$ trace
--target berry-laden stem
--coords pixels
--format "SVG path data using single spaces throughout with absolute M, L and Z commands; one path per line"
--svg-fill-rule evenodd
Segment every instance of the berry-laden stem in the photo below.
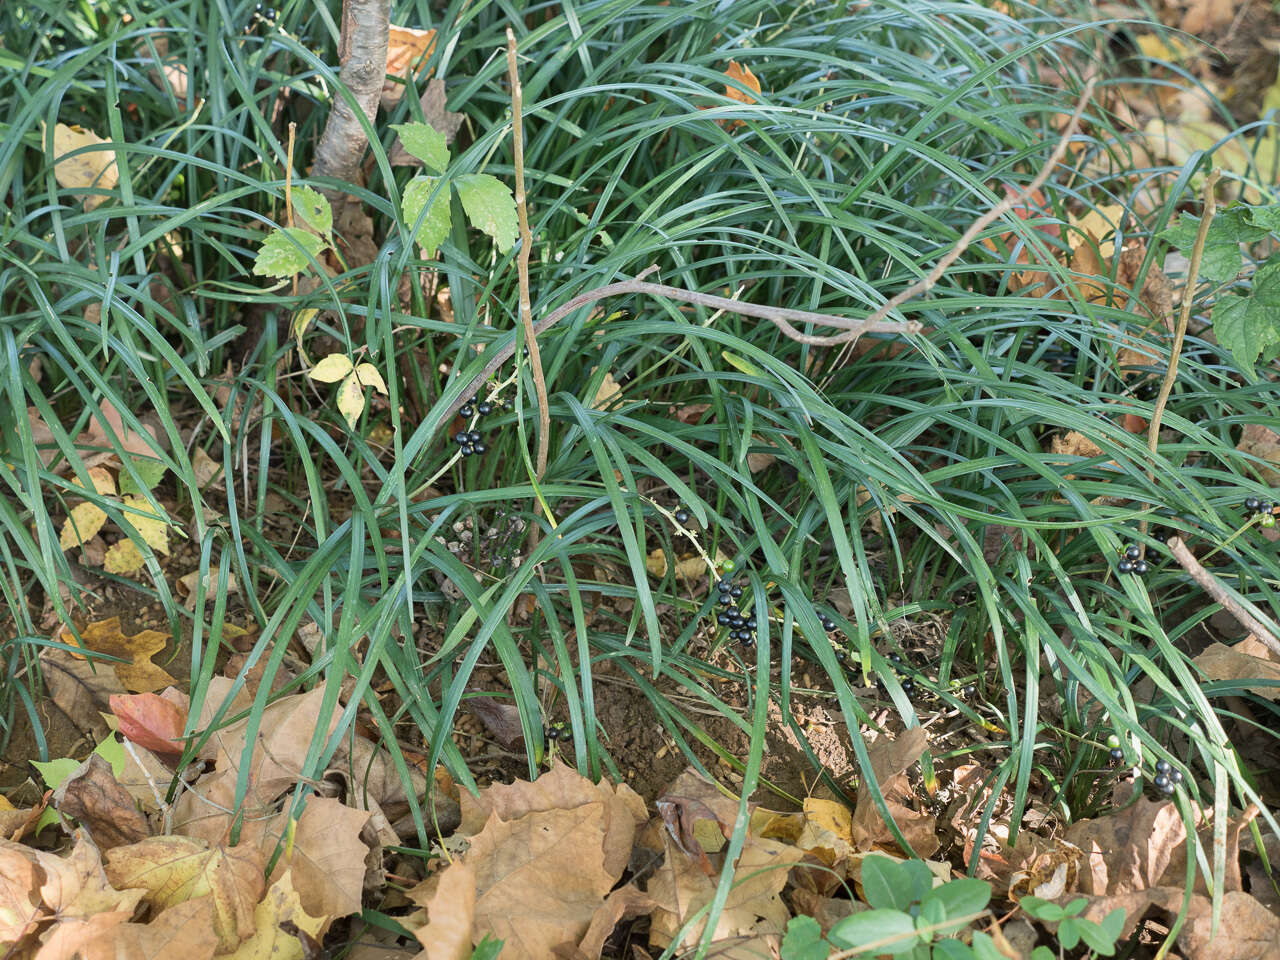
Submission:
M 870 332 L 910 335 L 921 332 L 921 324 L 914 321 L 896 321 L 855 319 L 763 304 L 754 304 L 661 284 L 646 282 L 642 279 L 658 269 L 655 265 L 646 269 L 634 279 L 609 284 L 579 294 L 534 324 L 533 333 L 536 337 L 582 306 L 616 295 L 639 293 L 769 320 L 785 332 L 795 323 L 820 323 L 848 330 L 854 337 Z M 433 433 L 452 421 L 457 412 L 515 351 L 515 342 L 511 341 L 494 351 L 488 363 L 432 427 Z
M 1150 460 L 1147 473 L 1149 481 L 1155 482 L 1155 459 L 1158 446 L 1161 421 L 1176 379 L 1180 355 L 1193 307 L 1198 274 L 1204 251 L 1208 231 L 1216 210 L 1216 199 L 1215 188 L 1221 173 L 1215 169 L 1206 179 L 1202 192 L 1202 215 L 1189 263 L 1187 277 L 1179 316 L 1170 350 L 1170 357 L 1153 410 L 1148 430 L 1147 444 L 1150 455 Z M 1149 521 L 1145 517 L 1139 524 L 1140 533 L 1145 535 Z
M 539 420 L 536 480 L 543 480 L 548 460 L 550 421 L 548 394 L 532 315 L 529 279 L 529 263 L 532 241 L 528 220 L 524 165 L 522 106 L 522 86 L 519 78 L 517 62 L 517 42 L 512 30 L 509 26 L 506 31 L 507 39 L 507 57 L 511 96 L 515 185 L 515 194 L 520 236 L 520 247 L 517 258 L 519 295 L 519 309 L 539 406 Z
M 1235 618 L 1240 625 L 1258 639 L 1273 653 L 1280 657 L 1280 638 L 1266 627 L 1243 606 L 1212 573 L 1202 566 L 1180 538 L 1170 538 L 1167 545 L 1174 557 L 1198 585 Z

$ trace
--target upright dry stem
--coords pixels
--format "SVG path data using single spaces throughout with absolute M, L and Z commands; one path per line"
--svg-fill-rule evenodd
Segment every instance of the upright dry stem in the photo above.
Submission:
M 548 396 L 537 337 L 532 317 L 529 283 L 529 262 L 532 240 L 528 219 L 524 169 L 522 114 L 522 89 L 517 68 L 517 45 L 513 31 L 507 27 L 507 55 L 511 94 L 515 180 L 515 198 L 518 216 L 520 239 L 518 258 L 519 309 L 535 385 L 539 410 L 539 421 L 536 478 L 541 482 L 548 462 L 550 421 Z
M 1168 542 L 1168 547 L 1175 558 L 1196 583 L 1215 601 L 1231 614 L 1242 627 L 1254 636 L 1276 655 L 1280 657 L 1280 639 L 1239 603 L 1219 580 L 1197 560 L 1185 544 L 1178 538 L 1171 538 Z

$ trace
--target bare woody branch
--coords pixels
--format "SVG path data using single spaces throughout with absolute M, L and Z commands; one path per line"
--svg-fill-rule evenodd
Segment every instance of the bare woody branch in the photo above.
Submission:
M 1273 653 L 1280 657 L 1280 639 L 1245 608 L 1209 570 L 1202 566 L 1180 538 L 1171 538 L 1168 542 L 1168 547 L 1181 566 L 1206 593 L 1232 615 L 1243 628 L 1253 635 Z

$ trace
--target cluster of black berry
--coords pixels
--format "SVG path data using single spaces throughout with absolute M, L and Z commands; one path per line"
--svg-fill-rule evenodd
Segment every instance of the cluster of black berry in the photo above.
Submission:
M 905 672 L 905 662 L 901 656 L 896 652 L 890 652 L 887 659 L 893 664 L 896 671 L 901 678 Z M 904 693 L 911 695 L 915 689 L 915 685 L 914 681 L 911 677 L 907 676 L 900 680 L 900 684 Z
M 246 25 L 244 32 L 247 34 L 252 33 L 259 21 L 265 22 L 270 25 L 274 24 L 278 18 L 278 11 L 273 7 L 264 5 L 260 2 L 256 4 L 250 23 Z
M 568 742 L 572 737 L 572 733 L 568 726 L 562 722 L 558 722 L 543 730 L 548 744 L 558 741 Z
M 1135 544 L 1130 544 L 1125 550 L 1122 558 L 1116 567 L 1120 573 L 1133 573 L 1140 576 L 1146 574 L 1150 568 L 1148 562 L 1142 558 L 1143 554 L 1142 548 Z
M 454 435 L 455 442 L 459 445 L 460 451 L 464 456 L 483 454 L 487 452 L 487 445 L 483 442 L 481 434 L 474 430 L 463 430 Z M 470 419 L 473 415 L 486 416 L 495 411 L 495 405 L 488 401 L 480 401 L 474 405 L 467 403 L 460 407 L 458 411 L 459 416 Z M 510 409 L 510 402 L 506 401 L 500 408 L 504 410 Z
M 755 643 L 757 624 L 757 619 L 754 614 L 745 614 L 735 609 L 724 609 L 717 616 L 717 624 L 729 627 L 729 639 L 737 641 L 749 647 Z M 718 602 L 721 607 L 730 608 L 734 607 L 734 601 L 742 597 L 743 591 L 741 587 L 734 584 L 727 578 L 722 578 L 715 583 L 719 595 Z
M 1168 761 L 1161 759 L 1155 763 L 1156 774 L 1152 781 L 1157 790 L 1164 795 L 1171 795 L 1183 780 L 1183 774 L 1173 767 Z
M 1260 524 L 1264 527 L 1274 527 L 1277 522 L 1276 510 L 1280 510 L 1280 506 L 1270 501 L 1265 501 L 1257 497 L 1250 496 L 1243 502 L 1246 513 L 1254 515 L 1261 515 Z

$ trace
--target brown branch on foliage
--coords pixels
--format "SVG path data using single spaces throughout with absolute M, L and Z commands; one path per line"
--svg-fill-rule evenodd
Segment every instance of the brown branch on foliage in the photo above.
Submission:
M 870 332 L 901 334 L 916 334 L 922 326 L 914 321 L 907 322 L 848 318 L 763 304 L 754 304 L 666 285 L 646 282 L 642 279 L 658 269 L 654 264 L 633 279 L 614 283 L 580 293 L 533 325 L 532 340 L 581 307 L 612 296 L 627 294 L 644 294 L 768 320 L 785 332 L 795 329 L 793 323 L 820 323 L 844 329 L 856 336 Z M 515 351 L 515 343 L 514 339 L 494 351 L 487 364 L 434 425 L 433 432 L 450 423 L 460 409 Z
M 529 263 L 532 241 L 528 218 L 524 170 L 522 107 L 522 86 L 518 75 L 516 37 L 509 26 L 506 31 L 507 39 L 507 55 L 512 109 L 515 194 L 520 236 L 520 247 L 517 260 L 518 270 L 519 310 L 539 405 L 539 423 L 536 468 L 536 479 L 542 481 L 548 461 L 550 424 L 549 401 L 539 347 L 532 317 L 529 278 Z
M 348 90 L 371 127 L 376 115 L 385 78 L 389 39 L 390 0 L 343 0 L 339 80 Z M 315 154 L 312 176 L 327 177 L 353 184 L 358 183 L 361 160 L 368 146 L 368 139 L 358 113 L 340 92 L 335 91 L 333 104 Z M 341 201 L 343 195 L 327 191 L 331 202 Z
M 1273 653 L 1280 657 L 1280 638 L 1267 628 L 1242 605 L 1211 572 L 1202 566 L 1180 538 L 1171 538 L 1167 544 L 1174 557 L 1195 582 L 1215 601 L 1231 614 L 1242 627 L 1254 636 Z

